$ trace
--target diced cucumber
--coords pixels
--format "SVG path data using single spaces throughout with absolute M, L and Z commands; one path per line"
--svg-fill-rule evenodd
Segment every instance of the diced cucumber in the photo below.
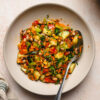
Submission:
M 46 17 L 45 19 L 44 17 L 43 21 L 46 25 L 47 22 Z
M 21 70 L 25 73 L 26 73 L 27 69 L 26 69 L 22 67 L 21 66 Z
M 64 61 L 66 61 L 64 62 L 68 61 L 68 57 L 66 57 Z
M 75 46 L 78 42 L 78 36 L 77 35 L 75 36 L 74 37 L 73 41 L 72 41 Z
M 67 38 L 70 34 L 69 31 L 64 31 L 59 34 L 63 39 Z
M 48 30 L 47 28 L 44 28 L 43 31 L 44 34 L 47 34 Z
M 35 55 L 35 60 L 38 61 L 40 60 L 40 57 L 37 55 Z
M 55 27 L 61 30 L 64 28 L 59 25 L 57 24 L 56 23 Z
M 17 58 L 17 64 L 23 64 L 23 62 L 21 58 Z
M 69 69 L 69 74 L 71 74 L 75 68 L 76 64 L 77 63 L 72 63 Z
M 36 40 L 40 40 L 40 37 L 37 35 L 35 35 L 34 38 Z
M 35 42 L 33 44 L 34 47 L 39 47 L 39 44 Z
M 59 68 L 62 66 L 62 62 L 61 61 L 58 65 L 58 69 Z
M 41 75 L 40 80 L 43 81 L 45 77 L 45 75 Z
M 55 58 L 59 59 L 63 57 L 64 56 L 63 52 L 58 52 L 55 56 Z
M 56 47 L 57 51 L 59 51 L 60 50 L 60 46 L 59 45 Z
M 34 71 L 33 75 L 34 75 L 35 80 L 38 80 L 40 77 L 40 73 L 38 71 Z
M 68 45 L 64 42 L 64 43 L 60 45 L 60 48 L 63 48 L 64 50 L 69 49 Z
M 52 80 L 57 81 L 57 77 L 54 77 L 53 75 Z
M 56 76 L 58 79 L 62 79 L 62 75 L 61 74 L 57 74 Z
M 51 39 L 49 47 L 50 46 L 56 46 L 57 44 L 57 40 L 53 39 Z
M 49 28 L 44 28 L 43 31 L 44 35 L 45 34 L 51 35 L 52 34 L 51 30 L 47 29 Z
M 36 62 L 31 62 L 30 61 L 29 66 L 33 66 L 36 65 Z
M 36 27 L 35 30 L 38 34 L 39 33 L 42 31 L 39 27 Z
M 19 58 L 23 58 L 28 56 L 26 55 L 25 55 L 18 53 L 17 57 Z

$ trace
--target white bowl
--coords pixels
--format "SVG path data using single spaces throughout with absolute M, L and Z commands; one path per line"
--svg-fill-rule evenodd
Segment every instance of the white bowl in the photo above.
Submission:
M 5 37 L 4 44 L 4 58 L 7 65 L 7 67 L 14 80 L 21 86 L 27 90 L 37 94 L 44 95 L 56 95 L 57 91 L 58 91 L 59 85 L 42 83 L 43 82 L 37 81 L 32 81 L 28 79 L 27 75 L 26 75 L 20 70 L 20 66 L 16 64 L 17 54 L 18 52 L 17 45 L 19 41 L 19 34 L 20 30 L 26 28 L 30 26 L 34 20 L 39 18 L 42 19 L 48 14 L 50 15 L 50 18 L 63 18 L 62 22 L 66 24 L 70 24 L 72 28 L 80 30 L 82 32 L 84 43 L 84 47 L 83 51 L 82 56 L 78 62 L 78 67 L 77 65 L 74 71 L 66 81 L 64 86 L 63 93 L 64 93 L 72 89 L 78 85 L 86 76 L 91 68 L 94 57 L 94 40 L 91 32 L 87 25 L 81 17 L 75 12 L 63 5 L 53 4 L 39 4 L 28 9 L 21 13 L 13 22 L 10 26 Z

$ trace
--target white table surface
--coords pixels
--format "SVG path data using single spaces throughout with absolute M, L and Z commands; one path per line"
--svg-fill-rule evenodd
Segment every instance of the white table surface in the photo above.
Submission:
M 53 100 L 53 97 L 41 96 L 34 94 L 31 93 L 25 90 L 21 87 L 13 80 L 6 67 L 4 63 L 3 56 L 3 42 L 5 34 L 9 26 L 9 25 L 16 16 L 25 9 L 39 2 L 51 1 L 52 2 L 61 2 L 65 4 L 66 2 L 66 6 L 67 6 L 73 9 L 79 13 L 88 24 L 92 31 L 94 36 L 96 48 L 96 54 L 93 66 L 88 75 L 82 83 L 77 87 L 71 91 L 67 93 L 66 93 L 62 96 L 62 100 L 100 100 L 100 0 L 38 0 L 40 1 L 36 0 L 0 0 L 0 72 L 2 73 L 9 84 L 10 85 L 10 89 L 15 93 L 18 98 L 18 100 Z

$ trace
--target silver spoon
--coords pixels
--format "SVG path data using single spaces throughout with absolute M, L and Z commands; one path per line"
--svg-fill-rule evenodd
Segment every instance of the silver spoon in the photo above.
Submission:
M 67 67 L 66 70 L 65 74 L 59 89 L 57 94 L 55 100 L 61 100 L 62 88 L 63 90 L 64 83 L 66 79 L 67 73 L 68 75 L 68 71 L 69 69 L 71 64 L 76 61 L 80 58 L 80 56 L 78 52 L 79 52 L 79 47 L 82 46 L 83 46 L 83 39 L 79 39 L 79 40 L 76 46 L 75 47 L 77 51 L 77 54 L 72 58 Z M 80 31 L 76 30 L 77 33 L 81 36 L 82 36 Z

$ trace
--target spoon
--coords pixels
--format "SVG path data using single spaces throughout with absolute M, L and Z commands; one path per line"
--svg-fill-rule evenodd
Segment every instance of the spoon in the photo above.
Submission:
M 77 51 L 76 55 L 72 58 L 67 67 L 66 70 L 65 74 L 59 89 L 57 94 L 55 100 L 61 100 L 62 88 L 63 90 L 64 83 L 66 79 L 67 73 L 68 75 L 68 71 L 69 69 L 71 64 L 76 61 L 80 58 L 79 49 L 80 46 L 84 47 L 83 46 L 83 39 L 79 39 L 77 45 L 75 45 L 75 47 Z M 74 31 L 80 35 L 78 36 L 81 36 L 82 38 L 81 32 L 78 30 Z M 83 48 L 82 47 L 82 49 L 83 49 Z

